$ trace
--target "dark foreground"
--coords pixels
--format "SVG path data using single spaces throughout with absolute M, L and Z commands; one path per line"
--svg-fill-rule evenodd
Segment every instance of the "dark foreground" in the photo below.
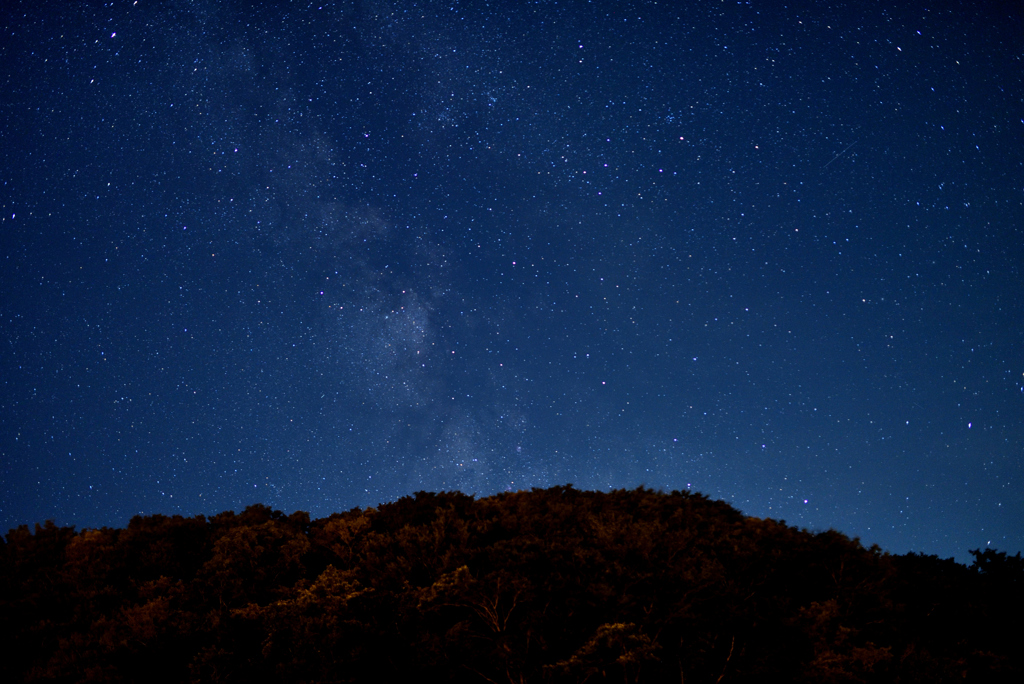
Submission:
M 50 526 L 12 530 L 0 550 L 0 619 L 5 626 L 0 681 L 267 682 L 863 682 L 1024 681 L 1021 610 L 1024 606 L 1024 560 L 992 551 L 977 553 L 972 568 L 932 556 L 883 554 L 833 531 L 813 534 L 773 521 L 746 517 L 727 505 L 696 494 L 642 490 L 599 493 L 560 488 L 473 499 L 462 494 L 421 494 L 369 510 L 356 510 L 313 521 L 304 512 L 286 515 L 260 506 L 208 518 L 135 517 L 126 529 L 75 530 Z

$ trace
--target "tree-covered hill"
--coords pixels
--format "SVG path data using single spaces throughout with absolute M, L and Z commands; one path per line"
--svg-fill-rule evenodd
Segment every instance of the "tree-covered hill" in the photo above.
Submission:
M 373 509 L 355 510 L 312 521 L 301 511 L 288 516 L 260 505 L 209 517 L 134 517 L 126 529 L 75 530 L 48 525 L 12 530 L 0 548 L 0 617 L 7 633 L 0 672 L 2 681 L 245 682 L 767 682 L 863 682 L 1024 681 L 1021 610 L 1024 605 L 1024 559 L 989 550 L 976 553 L 973 567 L 923 555 L 891 556 L 834 531 L 811 533 L 775 521 L 746 517 L 725 503 L 687 492 L 661 493 L 643 489 L 605 493 L 580 491 L 567 486 L 476 499 L 459 493 L 419 494 Z

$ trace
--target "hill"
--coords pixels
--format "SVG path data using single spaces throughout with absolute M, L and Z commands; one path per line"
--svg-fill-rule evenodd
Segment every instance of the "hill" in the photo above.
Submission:
M 476 499 L 459 493 L 420 493 L 388 504 L 311 521 L 307 513 L 284 514 L 261 505 L 209 517 L 134 517 L 125 529 L 81 530 L 47 525 L 11 530 L 0 550 L 0 618 L 7 629 L 0 674 L 3 681 L 243 682 L 765 682 L 863 682 L 1024 681 L 1020 614 L 1024 599 L 1024 560 L 994 551 L 976 552 L 973 567 L 929 555 L 891 556 L 834 531 L 812 533 L 775 521 L 746 517 L 725 503 L 687 492 L 622 491 L 589 493 L 566 486 Z

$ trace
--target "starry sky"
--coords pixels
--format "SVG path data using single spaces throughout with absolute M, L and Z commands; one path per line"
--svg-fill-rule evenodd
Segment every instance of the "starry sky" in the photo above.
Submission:
M 7 2 L 0 18 L 0 529 L 49 519 L 79 527 L 124 526 L 133 514 L 209 514 L 258 502 L 321 516 L 427 489 L 482 494 L 538 487 L 692 489 L 730 502 L 744 512 L 818 530 L 834 528 L 895 553 L 915 551 L 969 560 L 968 550 L 989 545 L 1013 553 L 1024 546 L 1024 13 L 1019 3 L 737 2 L 274 2 L 138 1 L 66 3 Z

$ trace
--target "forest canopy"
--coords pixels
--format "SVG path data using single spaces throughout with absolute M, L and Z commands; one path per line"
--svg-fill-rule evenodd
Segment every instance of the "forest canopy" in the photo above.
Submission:
M 562 487 L 475 498 L 461 493 L 420 493 L 374 508 L 353 510 L 313 521 L 303 511 L 288 515 L 261 505 L 208 517 L 137 516 L 123 529 L 81 529 L 48 524 L 11 530 L 0 548 L 0 617 L 7 630 L 0 673 L 2 681 L 293 682 L 442 681 L 455 682 L 865 682 L 1024 681 L 1021 612 L 1024 602 L 1024 559 L 990 549 L 973 551 L 973 566 L 920 554 L 890 555 L 835 531 L 813 532 L 743 515 L 727 504 L 690 492 L 625 491 L 591 492 Z

